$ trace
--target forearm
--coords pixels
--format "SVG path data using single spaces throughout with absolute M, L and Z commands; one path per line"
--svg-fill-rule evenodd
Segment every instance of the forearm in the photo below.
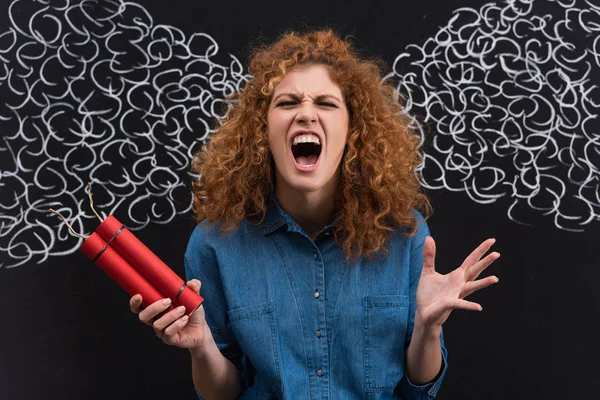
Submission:
M 190 349 L 190 353 L 192 357 L 192 373 L 194 385 L 196 389 L 204 399 L 208 400 L 215 399 L 236 399 L 240 397 L 242 393 L 242 384 L 239 373 L 233 364 L 221 354 L 209 331 L 206 334 L 207 342 L 201 349 Z
M 441 327 L 433 328 L 427 328 L 415 320 L 415 324 L 411 341 L 407 353 L 406 372 L 412 384 L 421 385 L 431 382 L 436 378 L 440 371 L 442 366 L 442 353 L 440 341 Z

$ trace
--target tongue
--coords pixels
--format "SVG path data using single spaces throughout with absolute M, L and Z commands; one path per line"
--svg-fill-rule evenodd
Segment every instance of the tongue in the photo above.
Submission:
M 316 155 L 310 155 L 308 156 L 298 156 L 296 159 L 297 163 L 300 165 L 311 165 L 317 162 L 318 156 Z

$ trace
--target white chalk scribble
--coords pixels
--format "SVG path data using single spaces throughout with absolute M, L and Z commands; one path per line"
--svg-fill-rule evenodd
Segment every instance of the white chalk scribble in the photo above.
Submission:
M 248 78 L 241 63 L 233 56 L 220 57 L 216 41 L 204 32 L 187 36 L 175 27 L 156 24 L 145 8 L 136 3 L 116 0 L 65 1 L 13 1 L 9 9 L 11 27 L 0 35 L 0 128 L 0 254 L 9 259 L 0 266 L 15 267 L 36 258 L 41 263 L 49 256 L 72 253 L 78 249 L 82 240 L 71 236 L 58 217 L 48 216 L 47 209 L 54 208 L 65 215 L 77 231 L 89 234 L 98 224 L 87 202 L 85 185 L 92 180 L 97 208 L 106 215 L 120 211 L 130 229 L 141 229 L 149 223 L 169 223 L 176 215 L 190 211 L 191 201 L 189 164 L 193 154 L 213 130 L 214 124 L 225 112 L 224 99 L 241 89 Z
M 511 0 L 501 4 L 488 3 L 479 9 L 463 8 L 456 10 L 449 23 L 421 45 L 410 45 L 394 62 L 393 71 L 385 79 L 396 79 L 398 92 L 406 103 L 406 114 L 425 116 L 420 122 L 412 116 L 413 127 L 425 138 L 424 127 L 431 130 L 432 144 L 426 148 L 423 169 L 423 184 L 426 188 L 463 192 L 479 204 L 505 203 L 510 220 L 526 224 L 539 215 L 553 218 L 554 225 L 563 230 L 582 231 L 587 224 L 600 219 L 600 122 L 598 118 L 600 103 L 600 5 L 588 0 L 558 1 Z
M 134 231 L 153 223 L 168 223 L 177 215 L 190 212 L 191 203 L 189 163 L 193 154 L 212 132 L 214 124 L 225 114 L 224 99 L 241 89 L 250 77 L 235 56 L 219 54 L 218 43 L 205 32 L 187 36 L 177 27 L 157 24 L 141 4 L 117 0 L 14 1 L 8 10 L 10 25 L 0 36 L 0 170 L 0 256 L 0 267 L 14 267 L 77 251 L 82 240 L 70 235 L 60 220 L 46 213 L 51 206 L 65 215 L 78 232 L 90 233 L 98 223 L 87 203 L 86 182 L 93 181 L 96 206 L 103 215 L 115 214 Z M 474 202 L 506 204 L 509 219 L 525 224 L 533 214 L 552 219 L 556 228 L 579 231 L 600 218 L 600 137 L 598 83 L 600 72 L 600 6 L 589 0 L 509 1 L 500 4 L 488 3 L 479 9 L 461 8 L 437 34 L 420 45 L 412 45 L 399 55 L 386 79 L 396 83 L 410 115 L 415 129 L 423 136 L 433 134 L 431 146 L 426 147 L 422 182 L 427 189 L 465 192 Z

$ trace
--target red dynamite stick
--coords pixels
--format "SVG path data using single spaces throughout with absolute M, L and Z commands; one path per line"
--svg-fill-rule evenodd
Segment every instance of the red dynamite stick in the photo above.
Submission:
M 78 249 L 99 267 L 114 281 L 131 296 L 139 294 L 143 297 L 142 306 L 145 307 L 159 300 L 164 299 L 165 296 L 145 278 L 116 251 L 112 248 L 96 233 L 92 233 Z M 171 305 L 170 309 L 175 308 Z
M 185 312 L 188 316 L 199 307 L 203 302 L 203 298 L 188 287 L 182 279 L 162 261 L 138 239 L 121 223 L 116 218 L 111 215 L 106 218 L 99 226 L 95 232 L 120 254 L 134 267 L 151 283 L 167 297 L 171 299 L 175 305 L 183 305 L 185 308 Z

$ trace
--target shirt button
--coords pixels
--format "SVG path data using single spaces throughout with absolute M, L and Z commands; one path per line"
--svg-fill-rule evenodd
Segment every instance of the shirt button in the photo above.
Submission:
M 317 338 L 320 338 L 321 337 L 321 333 L 320 330 L 317 330 L 315 334 Z
M 319 298 L 320 295 L 318 291 L 317 290 L 314 294 L 315 299 Z
M 316 261 L 318 258 L 318 257 L 317 253 L 313 253 L 313 257 Z
M 322 369 L 318 369 L 317 372 L 317 376 L 322 377 L 323 375 L 324 374 Z

